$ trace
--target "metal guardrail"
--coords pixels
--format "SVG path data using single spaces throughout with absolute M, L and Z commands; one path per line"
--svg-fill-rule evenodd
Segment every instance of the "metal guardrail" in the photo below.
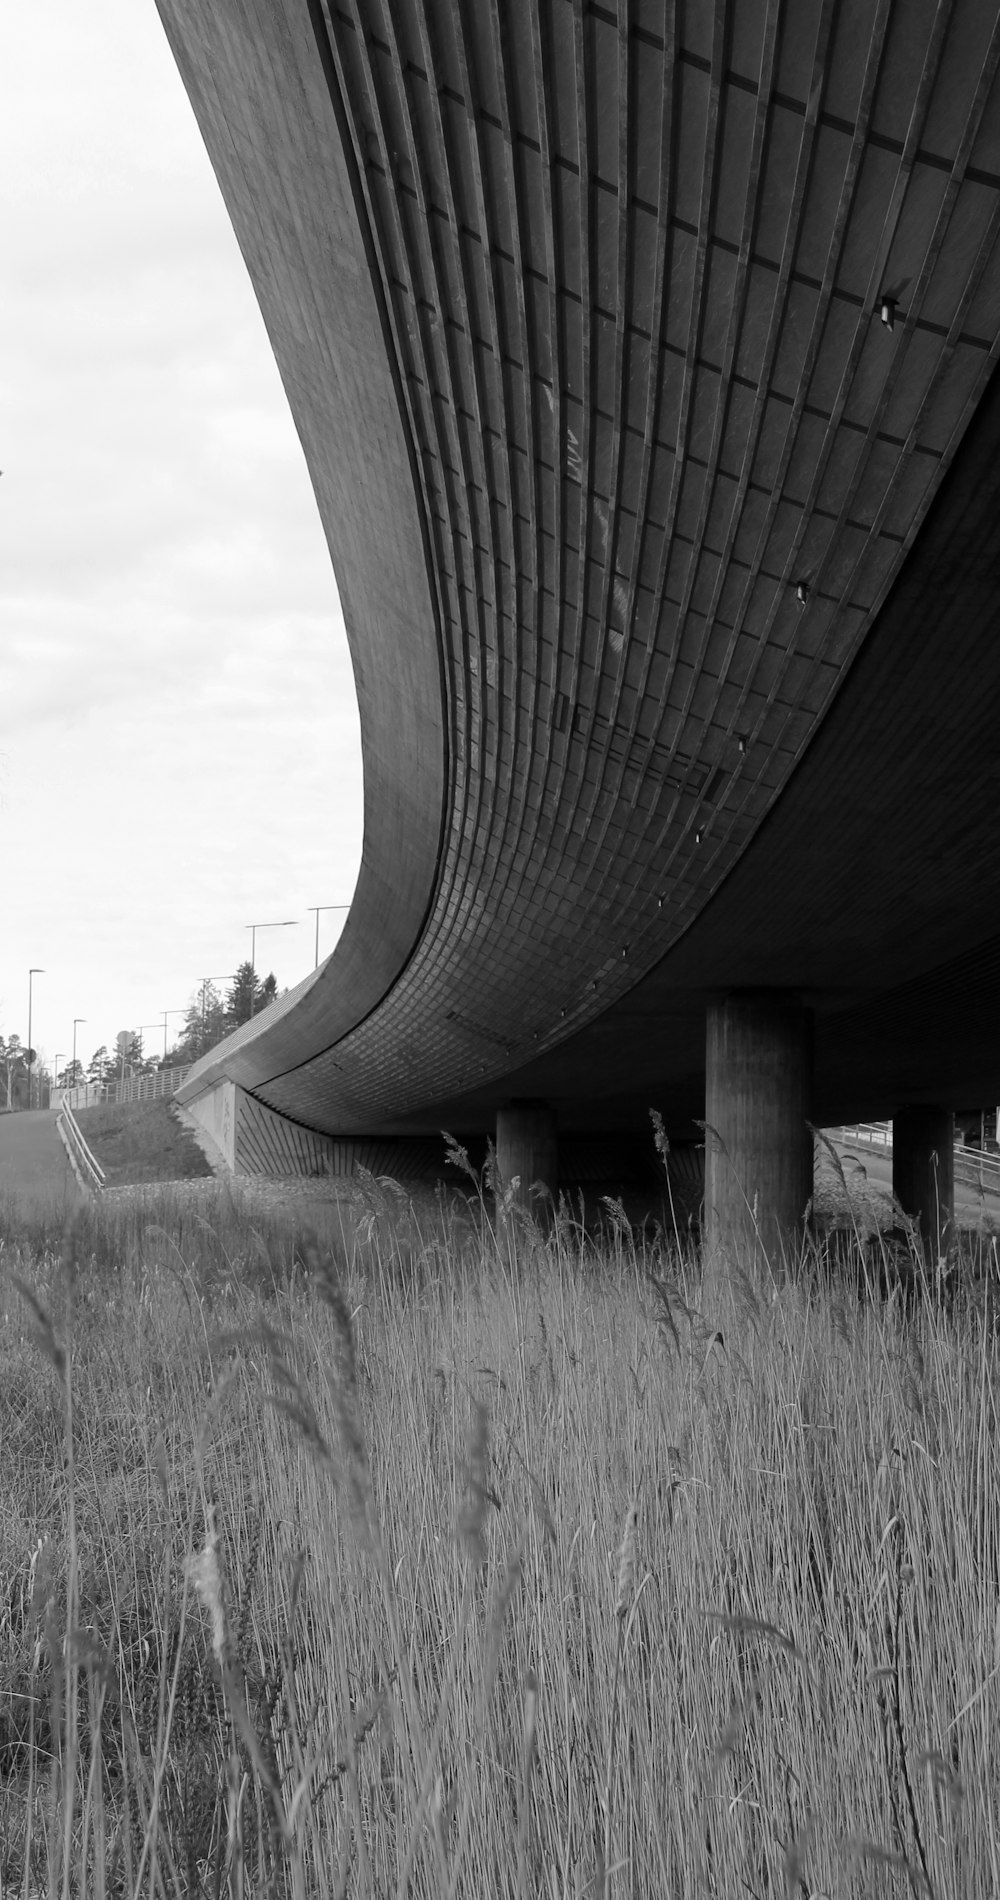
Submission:
M 111 1080 L 106 1082 L 80 1084 L 68 1090 L 59 1091 L 62 1101 L 75 1109 L 111 1103 L 130 1103 L 161 1099 L 172 1096 L 180 1087 L 193 1065 L 189 1064 L 119 1081 Z
M 982 1192 L 1000 1193 L 1000 1156 L 974 1147 L 956 1146 L 954 1166 L 956 1182 L 978 1189 Z
M 69 1102 L 64 1098 L 57 1119 L 57 1129 L 65 1147 L 78 1182 L 84 1191 L 101 1192 L 105 1185 L 105 1173 L 90 1150 L 80 1130 Z
M 954 1151 L 954 1177 L 956 1182 L 985 1192 L 1000 1193 L 1000 1155 L 957 1142 Z M 823 1131 L 827 1137 L 835 1142 L 878 1149 L 888 1156 L 892 1154 L 893 1140 L 892 1122 L 845 1125 Z
M 891 1153 L 893 1143 L 892 1122 L 843 1125 L 823 1131 L 829 1139 L 881 1148 Z

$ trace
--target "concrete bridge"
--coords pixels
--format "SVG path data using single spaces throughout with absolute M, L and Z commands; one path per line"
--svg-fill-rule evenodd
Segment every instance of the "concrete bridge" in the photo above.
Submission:
M 811 1188 L 806 1124 L 895 1116 L 898 1181 L 909 1208 L 935 1224 L 946 1202 L 953 1107 L 997 1098 L 1000 457 L 1000 6 L 984 0 L 218 0 L 157 0 L 260 301 L 307 460 L 342 595 L 361 709 L 367 815 L 363 867 L 342 942 L 322 969 L 195 1067 L 181 1096 L 232 1145 L 235 1101 L 251 1116 L 259 1160 L 337 1140 L 496 1132 L 506 1170 L 553 1180 L 558 1141 L 636 1136 L 654 1104 L 678 1138 L 710 1122 L 706 1207 L 713 1232 L 742 1223 L 754 1194 L 769 1234 L 795 1226 Z

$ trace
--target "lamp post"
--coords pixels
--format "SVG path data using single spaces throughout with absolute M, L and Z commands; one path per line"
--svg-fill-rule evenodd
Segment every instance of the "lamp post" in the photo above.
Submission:
M 333 904 L 327 905 L 307 906 L 308 910 L 315 913 L 316 917 L 315 940 L 315 957 L 314 968 L 318 967 L 319 957 L 319 916 L 321 911 L 346 911 L 350 909 L 350 904 Z
M 170 1014 L 177 1013 L 186 1014 L 186 1007 L 174 1007 L 176 1008 L 166 1009 L 162 1012 L 163 1022 L 164 1046 L 163 1057 L 165 1066 L 167 1053 L 167 1019 Z
M 75 1071 L 76 1065 L 76 1055 L 77 1029 L 78 1025 L 87 1021 L 87 1019 L 78 1018 L 80 1019 L 73 1019 L 73 1046 L 72 1055 L 74 1086 L 76 1081 Z
M 253 1018 L 255 1001 L 254 993 L 255 987 L 255 944 L 256 930 L 264 928 L 277 928 L 292 927 L 297 924 L 299 920 L 281 920 L 277 922 L 255 923 L 245 927 L 251 929 L 252 935 L 251 970 L 250 1003 L 250 1017 Z
M 29 970 L 29 999 L 28 1022 L 28 1060 L 27 1069 L 28 1091 L 28 1108 L 30 1112 L 32 1104 L 32 1072 L 33 1058 L 32 1035 L 32 997 L 33 975 L 45 973 L 44 969 L 40 966 L 32 966 Z
M 140 1024 L 137 1028 L 136 1034 L 138 1035 L 140 1050 L 140 1062 L 143 1058 L 144 1053 L 143 1046 L 143 1031 L 147 1028 L 154 1028 L 158 1030 L 162 1027 L 159 1019 L 154 1023 Z

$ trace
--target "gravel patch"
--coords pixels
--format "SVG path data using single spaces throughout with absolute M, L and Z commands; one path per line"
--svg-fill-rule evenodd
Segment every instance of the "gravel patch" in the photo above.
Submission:
M 328 1207 L 350 1202 L 355 1191 L 349 1180 L 300 1177 L 211 1176 L 131 1185 L 104 1189 L 102 1200 L 138 1204 L 151 1203 L 166 1195 L 198 1203 L 227 1196 L 240 1206 L 274 1208 L 284 1206 L 305 1207 L 311 1205 Z

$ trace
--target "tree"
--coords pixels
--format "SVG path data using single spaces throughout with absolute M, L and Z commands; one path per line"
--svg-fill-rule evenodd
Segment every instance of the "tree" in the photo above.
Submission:
M 7 1039 L 0 1035 L 0 1079 L 3 1091 L 0 1105 L 7 1109 L 31 1106 L 28 1097 L 29 1079 L 33 1095 L 37 1084 L 40 1070 L 32 1067 L 38 1062 L 38 1052 L 22 1044 L 19 1034 L 13 1033 Z
M 185 1025 L 175 1052 L 178 1064 L 194 1062 L 223 1039 L 232 1025 L 227 1021 L 226 1006 L 220 993 L 211 981 L 207 979 L 201 982 L 193 996 L 185 1017 Z
M 66 1064 L 61 1076 L 57 1079 L 59 1086 L 69 1089 L 84 1083 L 86 1079 L 84 1068 L 80 1059 L 76 1058 Z
M 121 1035 L 129 1037 L 123 1051 L 119 1046 L 111 1055 L 103 1045 L 92 1058 L 87 1078 L 93 1082 L 102 1081 L 109 1084 L 151 1074 L 156 1070 L 155 1056 L 144 1054 L 141 1032 L 122 1031 Z
M 5 1108 L 12 1109 L 16 1104 L 16 1084 L 19 1079 L 26 1075 L 28 1052 L 22 1045 L 18 1034 L 14 1033 L 6 1039 L 0 1036 L 0 1063 L 2 1067 L 5 1092 Z
M 246 960 L 238 968 L 226 997 L 226 1008 L 231 1027 L 238 1027 L 249 1020 L 274 999 L 277 993 L 277 980 L 272 972 L 263 981 L 255 974 L 250 961 Z
M 104 1082 L 109 1070 L 113 1068 L 106 1045 L 101 1045 L 94 1053 L 89 1063 L 86 1075 L 86 1079 L 91 1085 L 98 1086 Z
M 141 1032 L 133 1032 L 123 1060 L 120 1053 L 117 1073 L 126 1079 L 154 1073 L 157 1066 L 156 1057 L 144 1053 Z

